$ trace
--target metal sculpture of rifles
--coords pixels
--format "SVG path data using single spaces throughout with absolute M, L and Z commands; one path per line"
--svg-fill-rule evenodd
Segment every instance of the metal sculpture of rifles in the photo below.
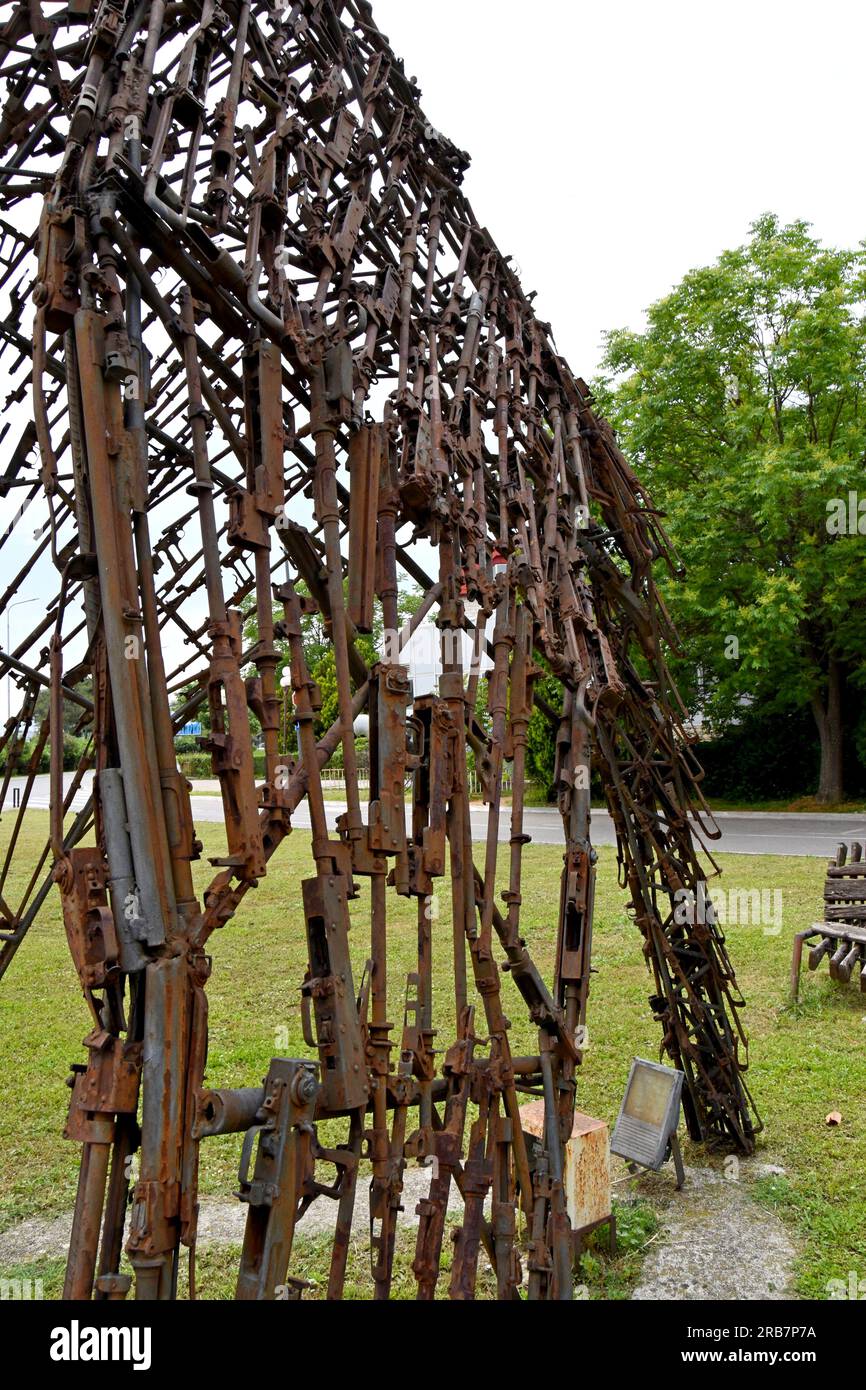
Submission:
M 248 1208 L 237 1298 L 301 1297 L 290 1263 L 296 1222 L 313 1201 L 336 1203 L 328 1297 L 340 1298 L 364 1173 L 375 1296 L 389 1297 L 406 1163 L 429 1164 L 430 1192 L 420 1203 L 413 1270 L 421 1300 L 436 1295 L 450 1191 L 462 1196 L 448 1293 L 471 1299 L 483 1249 L 501 1299 L 571 1297 L 571 1247 L 562 1176 L 585 1034 L 596 854 L 590 843 L 590 767 L 598 769 L 617 834 L 619 871 L 644 948 L 664 1054 L 685 1073 L 684 1106 L 691 1138 L 750 1151 L 758 1124 L 747 1089 L 737 986 L 720 930 L 676 909 L 706 881 L 694 832 L 718 835 L 699 790 L 700 772 L 663 652 L 676 642 L 651 567 L 678 568 L 650 499 L 461 189 L 468 157 L 432 126 L 365 1 L 74 0 L 0 5 L 3 346 L 9 378 L 1 495 L 21 502 L 0 543 L 6 569 L 0 611 L 7 610 L 35 565 L 57 579 L 33 629 L 0 657 L 18 704 L 2 732 L 2 798 L 29 747 L 0 878 L 2 973 L 55 886 L 92 1025 L 74 1075 L 66 1136 L 83 1146 L 65 1293 L 75 1299 L 124 1297 L 123 1248 L 139 1299 L 175 1297 L 181 1245 L 195 1255 L 200 1145 L 211 1134 L 245 1131 L 239 1195 Z M 277 856 L 303 801 L 313 854 L 299 909 L 280 930 L 306 936 L 309 969 L 296 983 L 308 1056 L 278 1058 L 244 1090 L 205 1088 L 211 933 L 228 925 Z M 521 906 L 528 730 L 535 710 L 553 725 L 564 848 L 553 975 L 546 982 L 532 956 L 537 916 Z M 199 712 L 223 802 L 226 845 L 203 895 L 196 894 L 194 804 L 176 761 L 174 735 Z M 50 836 L 16 896 L 10 870 L 45 750 L 50 749 Z M 305 647 L 312 616 L 332 644 L 338 713 L 324 732 Z M 412 697 L 406 645 L 428 614 L 442 650 L 437 692 Z M 417 903 L 417 960 L 407 979 L 388 975 L 395 894 Z M 336 753 L 345 769 L 347 809 L 330 828 L 321 771 Z M 518 1113 L 522 1094 L 544 1096 L 544 1140 L 529 1152 Z M 77 770 L 63 778 L 63 726 L 71 711 L 90 742 Z M 533 1055 L 512 1055 L 507 1013 L 524 1006 L 536 1033 Z M 289 672 L 298 746 L 288 760 L 281 736 L 279 677 Z M 471 840 L 469 759 L 488 807 L 483 844 Z M 434 964 L 454 981 L 445 1037 L 434 1013 Z M 354 722 L 369 717 L 369 792 L 362 802 Z M 408 628 L 397 621 L 403 574 L 425 595 Z M 362 880 L 369 879 L 369 937 L 354 912 Z M 435 919 L 429 904 L 444 877 L 451 909 Z M 540 674 L 559 682 L 560 708 L 535 689 Z M 343 1142 L 324 1145 L 322 1121 L 343 1126 Z M 357 639 L 383 633 L 373 665 Z

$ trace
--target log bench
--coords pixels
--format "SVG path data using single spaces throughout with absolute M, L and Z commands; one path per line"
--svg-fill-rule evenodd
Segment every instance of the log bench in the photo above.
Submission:
M 861 992 L 866 993 L 866 860 L 863 855 L 863 844 L 853 841 L 851 845 L 839 844 L 835 859 L 830 861 L 824 886 L 824 920 L 795 935 L 791 971 L 791 999 L 797 1001 L 804 942 L 812 943 L 808 956 L 809 970 L 815 970 L 825 956 L 829 957 L 830 978 L 847 984 L 858 966 Z

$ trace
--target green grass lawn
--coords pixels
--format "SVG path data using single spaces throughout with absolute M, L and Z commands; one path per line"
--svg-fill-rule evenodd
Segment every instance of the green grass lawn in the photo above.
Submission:
M 806 1297 L 824 1297 L 827 1279 L 866 1271 L 866 1226 L 861 1215 L 862 1174 L 866 1160 L 866 1000 L 855 988 L 834 986 L 826 973 L 804 974 L 801 1005 L 795 1014 L 786 1002 L 792 935 L 820 916 L 823 863 L 817 859 L 721 855 L 724 887 L 782 889 L 785 924 L 776 936 L 753 924 L 728 927 L 729 948 L 749 1007 L 744 1015 L 751 1040 L 750 1082 L 765 1123 L 758 1159 L 783 1166 L 785 1175 L 758 1178 L 753 1193 L 792 1225 L 802 1244 L 797 1286 Z M 67 1212 L 74 1202 L 78 1148 L 60 1138 L 69 1095 L 65 1082 L 70 1062 L 83 1060 L 81 1041 L 91 1026 L 64 940 L 58 895 L 54 892 L 0 987 L 0 1230 L 30 1216 Z M 250 895 L 236 918 L 211 939 L 214 967 L 208 990 L 211 1029 L 207 1081 L 212 1086 L 247 1086 L 261 1081 L 272 1055 L 304 1055 L 297 996 L 306 961 L 299 881 L 312 872 L 308 832 L 298 830 L 284 844 L 267 879 Z M 616 885 L 614 851 L 599 850 L 589 1047 L 579 1081 L 578 1104 L 583 1111 L 614 1121 L 632 1055 L 657 1056 L 659 1036 L 646 1003 L 651 990 L 637 935 Z M 529 845 L 525 852 L 523 931 L 538 965 L 549 977 L 555 942 L 561 853 L 555 846 Z M 585 1271 L 594 1295 L 623 1297 L 639 1267 L 638 1253 L 652 1227 L 652 1215 L 639 1206 L 620 1212 L 625 1247 L 617 1263 L 589 1254 Z M 391 946 L 388 1015 L 399 1028 L 407 973 L 415 968 L 415 904 L 389 895 Z M 448 899 L 443 892 L 433 938 L 441 944 L 435 961 L 434 1006 L 441 1046 L 447 1046 L 453 1029 Z M 229 1199 L 235 1187 L 240 1137 L 231 1135 L 202 1145 L 202 1194 Z M 200 1255 L 201 1293 L 230 1297 L 234 1252 L 205 1251 Z M 514 1053 L 535 1052 L 535 1041 L 518 994 L 506 977 L 504 987 Z M 368 950 L 368 891 L 362 880 L 362 896 L 352 904 L 352 943 L 356 982 Z M 16 856 L 18 884 L 47 830 L 47 814 L 31 812 Z M 355 1250 L 348 1292 L 368 1296 L 362 1253 Z M 308 1270 L 321 1269 L 326 1253 L 312 1240 L 298 1252 Z M 397 1285 L 411 1294 L 411 1247 L 399 1254 Z M 202 825 L 205 855 L 220 852 L 220 827 Z M 49 1294 L 61 1280 L 59 1261 L 45 1261 L 41 1270 Z M 686 1161 L 723 1163 L 686 1144 Z M 199 889 L 211 875 L 205 858 L 195 867 Z M 829 1129 L 824 1116 L 834 1108 L 842 1112 L 843 1125 Z M 14 823 L 8 814 L 0 824 L 0 848 Z

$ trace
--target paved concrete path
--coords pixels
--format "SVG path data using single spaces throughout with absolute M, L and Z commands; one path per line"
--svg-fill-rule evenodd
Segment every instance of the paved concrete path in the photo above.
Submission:
M 706 842 L 711 852 L 793 856 L 802 855 L 824 859 L 832 857 L 840 840 L 866 839 L 866 815 L 817 813 L 718 812 L 715 817 L 722 837 Z M 554 807 L 527 807 L 524 813 L 524 828 L 535 843 L 562 844 L 562 828 L 559 814 Z M 195 819 L 204 822 L 221 822 L 223 817 L 222 804 L 216 781 L 194 782 L 193 813 Z M 611 817 L 605 809 L 592 812 L 592 839 L 596 845 L 614 845 L 615 837 Z M 473 840 L 486 839 L 488 814 L 484 804 L 472 803 L 471 818 Z M 35 809 L 47 809 L 49 802 L 48 775 L 39 775 L 29 804 Z M 510 835 L 510 807 L 504 807 L 499 818 L 499 841 L 507 841 Z M 305 801 L 296 809 L 292 823 L 299 828 L 310 828 L 308 809 Z M 326 801 L 329 825 L 333 828 L 336 818 L 346 807 L 343 801 Z M 88 800 L 90 777 L 73 802 L 73 809 L 78 810 Z M 14 787 L 24 780 L 13 778 L 6 805 L 11 810 Z M 71 775 L 65 774 L 67 786 Z
M 63 1258 L 67 1256 L 72 1227 L 72 1211 L 51 1217 L 30 1217 L 0 1232 L 0 1269 L 48 1258 Z M 202 1197 L 199 1220 L 199 1243 L 201 1247 L 242 1245 L 248 1208 L 238 1200 Z M 419 1201 L 428 1195 L 431 1181 L 431 1169 L 407 1163 L 405 1171 L 400 1226 L 407 1229 L 417 1229 L 419 1219 L 416 1210 Z M 297 1226 L 298 1237 L 307 1238 L 333 1233 L 337 1210 L 336 1202 L 321 1197 L 307 1209 Z M 367 1221 L 367 1195 L 371 1169 L 368 1163 L 362 1163 L 356 1192 L 355 1237 L 360 1236 Z M 448 1212 L 456 1214 L 462 1211 L 462 1200 L 456 1188 L 452 1183 L 448 1201 Z
M 681 1192 L 674 1191 L 671 1165 L 666 1165 L 659 1174 L 645 1175 L 638 1184 L 641 1194 L 662 1207 L 660 1231 L 648 1246 L 640 1278 L 631 1298 L 641 1301 L 786 1300 L 796 1296 L 791 1287 L 797 1248 L 790 1233 L 773 1212 L 754 1202 L 749 1190 L 754 1178 L 780 1169 L 742 1159 L 738 1180 L 733 1182 L 713 1168 L 686 1167 L 686 1184 Z
M 775 1214 L 757 1205 L 749 1194 L 750 1181 L 766 1170 L 766 1165 L 742 1164 L 741 1181 L 728 1181 L 715 1169 L 687 1167 L 684 1191 L 675 1193 L 670 1164 L 658 1174 L 644 1174 L 637 1184 L 640 1197 L 657 1207 L 661 1227 L 648 1243 L 641 1275 L 632 1296 L 635 1300 L 779 1300 L 792 1297 L 792 1271 L 798 1248 Z M 72 1226 L 71 1212 L 49 1218 L 31 1217 L 0 1233 L 0 1268 L 66 1257 Z M 200 1208 L 199 1245 L 202 1249 L 239 1246 L 243 1240 L 246 1209 L 240 1202 L 204 1197 Z M 418 1227 L 417 1203 L 429 1190 L 430 1172 L 409 1164 L 405 1170 L 401 1230 L 409 1233 Z M 297 1244 L 333 1231 L 336 1205 L 321 1199 L 308 1209 L 298 1226 Z M 368 1164 L 359 1175 L 355 1237 L 360 1236 L 367 1219 Z M 462 1202 L 452 1183 L 448 1212 L 459 1217 Z

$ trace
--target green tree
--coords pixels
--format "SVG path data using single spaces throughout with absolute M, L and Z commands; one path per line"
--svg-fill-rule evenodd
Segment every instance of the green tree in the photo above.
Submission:
M 850 730 L 866 681 L 866 625 L 861 614 L 866 583 L 866 317 L 866 251 L 823 249 L 802 221 L 784 227 L 770 214 L 754 223 L 748 243 L 721 256 L 715 265 L 693 271 L 649 312 L 646 332 L 614 331 L 607 336 L 604 371 L 596 396 L 665 516 L 665 523 L 686 567 L 686 582 L 667 586 L 668 599 L 690 659 L 682 686 L 715 727 L 725 727 L 750 702 L 765 711 L 811 708 L 821 746 L 818 797 L 833 802 L 843 795 L 843 750 L 846 722 L 857 746 L 866 746 L 863 729 Z M 839 527 L 838 506 L 857 490 L 864 503 L 852 529 Z
M 321 613 L 316 611 L 302 617 L 302 629 L 305 658 L 310 677 L 319 687 L 322 702 L 314 726 L 317 739 L 322 737 L 340 714 L 334 646 Z M 369 667 L 380 658 L 384 635 L 380 604 L 375 604 L 373 630 L 370 634 L 359 633 L 356 638 L 357 649 Z M 412 582 L 399 587 L 397 599 L 398 623 L 400 627 L 419 609 L 424 597 L 422 590 Z M 250 595 L 242 604 L 244 641 L 249 648 L 257 641 L 258 631 L 255 597 Z M 277 680 L 290 667 L 288 642 L 279 641 L 280 660 L 277 670 Z M 282 606 L 275 605 L 273 611 L 275 625 L 283 618 Z M 296 586 L 299 593 L 305 596 L 308 592 L 306 585 L 300 580 Z M 344 594 L 348 594 L 347 580 L 344 584 Z
M 527 772 L 530 779 L 538 783 L 548 798 L 552 795 L 556 760 L 556 730 L 547 713 L 536 706 L 533 710 L 527 728 Z M 558 712 L 562 706 L 563 693 L 561 683 L 553 676 L 548 674 L 539 678 L 536 688 L 536 695 L 544 699 L 548 706 Z
M 334 648 L 329 646 L 311 668 L 311 677 L 318 687 L 321 701 L 321 706 L 317 714 L 314 726 L 317 739 L 323 736 L 339 716 L 339 699 Z
M 88 726 L 91 716 L 79 705 L 65 698 L 62 702 L 62 720 L 64 732 L 71 734 Z M 30 727 L 38 727 L 44 720 L 49 718 L 51 701 L 50 690 L 46 687 L 41 690 L 36 700 Z M 77 693 L 92 701 L 93 697 L 92 680 L 89 676 L 77 683 L 74 688 Z

